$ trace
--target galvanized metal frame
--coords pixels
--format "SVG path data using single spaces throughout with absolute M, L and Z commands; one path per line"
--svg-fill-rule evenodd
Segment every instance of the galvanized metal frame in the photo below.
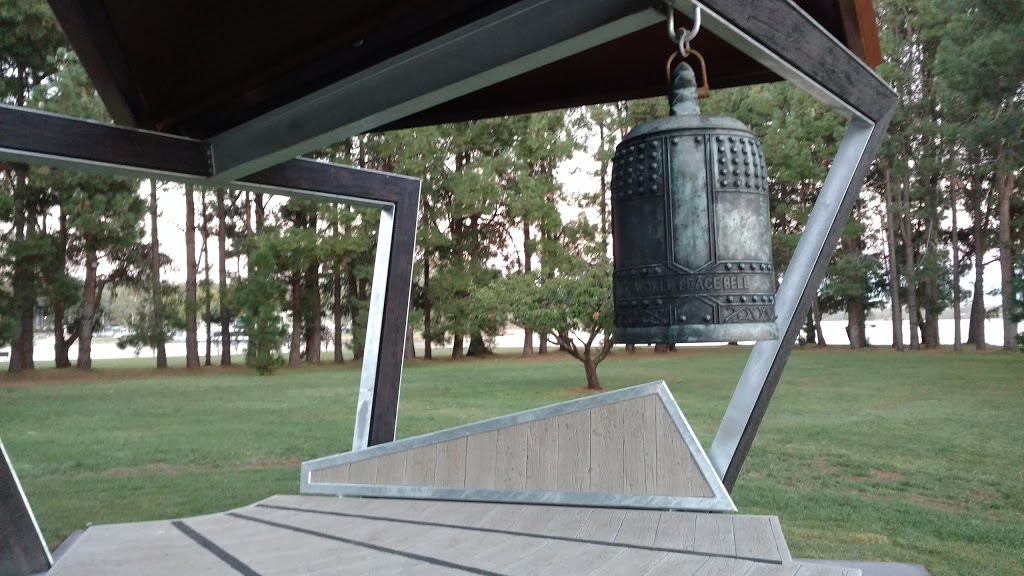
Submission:
M 897 104 L 896 94 L 869 68 L 845 47 L 836 41 L 815 21 L 790 2 L 770 0 L 753 5 L 743 0 L 712 0 L 703 5 L 703 27 L 736 47 L 848 119 L 847 133 L 840 146 L 777 294 L 776 305 L 779 339 L 755 344 L 709 451 L 711 461 L 726 487 L 732 490 L 802 326 L 812 298 L 824 276 L 825 271 Z M 802 53 L 792 45 L 792 37 L 802 37 L 810 45 L 827 41 L 828 50 L 814 50 Z M 692 17 L 695 4 L 678 0 L 673 6 Z
M 358 451 L 329 456 L 305 462 L 301 466 L 300 493 L 434 499 L 450 499 L 497 502 L 670 509 L 725 512 L 736 510 L 735 505 L 714 469 L 704 450 L 664 381 L 658 381 L 512 414 L 397 441 Z M 525 490 L 521 491 L 421 486 L 376 485 L 347 483 L 320 483 L 311 481 L 311 473 L 315 471 L 509 427 L 617 403 L 656 394 L 693 457 L 703 477 L 711 488 L 714 497 L 653 496 Z
M 229 187 L 381 209 L 381 215 L 358 405 L 354 449 L 394 440 L 397 417 L 398 397 L 403 366 L 419 204 L 420 183 L 418 179 L 304 159 L 294 159 L 232 182 Z M 139 177 L 149 177 L 184 182 L 204 183 L 210 175 L 207 142 L 120 127 L 15 107 L 0 105 L 0 160 L 40 164 Z
M 0 441 L 0 454 L 2 458 L 0 465 L 0 573 L 4 573 L 8 570 L 20 571 L 24 573 L 46 572 L 53 564 L 53 559 L 25 493 L 2 441 Z
M 211 138 L 214 179 L 218 181 L 233 179 L 343 139 L 370 130 L 652 25 L 663 17 L 648 0 L 524 0 L 428 42 L 262 116 Z

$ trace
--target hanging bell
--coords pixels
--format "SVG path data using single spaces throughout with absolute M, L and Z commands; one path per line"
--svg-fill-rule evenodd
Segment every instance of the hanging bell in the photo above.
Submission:
M 762 147 L 751 130 L 734 118 L 701 116 L 697 99 L 698 88 L 693 68 L 682 62 L 671 71 L 670 116 L 635 127 L 618 146 L 613 160 L 611 188 L 614 268 L 615 342 L 628 344 L 718 342 L 778 339 L 775 306 L 775 273 L 771 256 L 771 235 L 766 172 Z

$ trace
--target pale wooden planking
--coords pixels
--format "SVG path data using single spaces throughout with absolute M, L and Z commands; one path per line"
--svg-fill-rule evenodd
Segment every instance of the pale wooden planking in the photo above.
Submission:
M 695 531 L 696 530 L 694 551 L 730 555 L 735 555 L 735 544 L 732 519 L 730 515 L 712 514 L 696 514 Z
M 780 551 L 781 559 L 785 562 L 790 562 L 793 560 L 782 530 L 780 522 L 777 516 L 769 516 L 778 550 Z
M 422 486 L 428 486 L 433 485 L 435 476 L 435 471 L 437 463 L 437 444 L 432 444 L 413 449 L 407 452 L 405 485 Z
M 630 401 L 630 407 L 625 409 L 623 413 L 624 447 L 623 452 L 624 460 L 624 478 L 625 494 L 651 495 L 657 494 L 655 476 L 657 452 L 656 439 L 656 410 L 663 410 L 660 399 L 654 394 Z
M 527 447 L 528 428 L 526 424 L 522 424 L 497 430 L 496 445 L 496 461 L 495 484 L 496 489 L 515 490 L 524 490 L 526 485 Z
M 366 460 L 357 461 L 350 464 L 349 478 L 349 482 L 355 484 L 375 484 L 378 458 L 374 458 Z
M 736 556 L 752 558 L 781 561 L 782 558 L 769 517 L 745 516 L 732 516 Z
M 406 452 L 399 452 L 382 456 L 378 460 L 377 467 L 376 484 L 382 484 L 400 485 L 405 483 Z
M 792 574 L 795 576 L 860 576 L 860 570 L 844 568 L 842 567 L 821 565 L 809 563 L 797 563 L 792 565 L 795 569 Z
M 591 576 L 632 576 L 645 574 L 668 554 L 664 552 L 645 550 L 627 549 L 593 572 Z
M 696 520 L 697 514 L 678 512 L 663 512 L 659 525 L 654 545 L 658 547 L 662 547 L 688 551 L 694 550 L 696 531 Z
M 467 437 L 466 487 L 472 488 L 491 489 L 495 488 L 496 444 L 497 431 L 490 431 Z
M 552 491 L 557 488 L 556 478 L 558 457 L 558 440 L 556 423 L 554 418 L 548 418 L 527 423 L 527 454 L 526 477 L 526 490 Z
M 348 483 L 350 466 L 348 463 L 324 469 L 310 471 L 310 481 L 317 483 Z
M 591 426 L 589 409 L 559 416 L 554 419 L 557 433 L 557 448 L 558 458 L 556 467 L 557 475 L 556 487 L 558 491 L 577 492 L 590 492 L 590 432 Z
M 573 557 L 585 548 L 588 544 L 569 542 L 552 542 L 548 541 L 545 545 L 507 566 L 497 566 L 499 573 L 520 576 L 536 576 L 545 572 L 554 564 L 559 564 Z
M 548 545 L 550 541 L 540 538 L 519 536 L 508 534 L 502 543 L 495 547 L 484 550 L 468 559 L 467 563 L 482 569 L 503 569 L 512 563 Z M 559 509 L 553 507 L 546 507 L 530 506 L 506 529 L 510 532 L 530 534 L 538 534 L 552 521 Z
M 541 534 L 550 522 L 557 516 L 561 509 L 560 507 L 537 506 L 528 506 L 526 510 L 509 526 L 508 531 L 520 532 L 530 534 Z
M 665 407 L 659 401 L 655 415 L 657 434 L 657 453 L 655 471 L 656 495 L 680 495 L 700 497 L 714 497 L 713 492 L 701 472 Z
M 605 493 L 621 493 L 624 487 L 623 468 L 623 412 L 632 400 L 591 409 L 591 472 L 590 483 L 592 492 Z
M 462 437 L 437 444 L 437 459 L 436 474 L 434 484 L 436 486 L 450 488 L 465 488 L 466 473 L 467 439 Z
M 699 556 L 687 554 L 669 553 L 643 576 L 692 576 L 706 564 L 709 562 L 710 558 L 703 556 Z
M 593 511 L 592 509 L 571 507 L 565 507 L 560 512 L 541 532 L 545 535 L 550 536 L 575 538 L 586 523 Z
M 501 530 L 505 530 L 523 514 L 526 510 L 528 506 L 511 504 L 498 504 L 478 522 L 474 526 L 482 528 Z
M 661 516 L 661 512 L 653 511 L 630 510 L 626 512 L 618 532 L 615 538 L 616 543 L 645 546 L 651 546 L 655 540 Z
M 785 567 L 778 564 L 760 563 L 756 563 L 742 576 L 792 576 L 795 569 L 790 567 Z
M 713 557 L 693 574 L 696 576 L 729 576 L 742 575 L 752 567 L 756 563 L 746 560 L 742 560 L 731 558 Z
M 595 509 L 591 514 L 576 538 L 604 542 L 612 542 L 619 530 L 625 515 L 625 510 L 605 509 Z
M 558 563 L 552 564 L 543 574 L 554 576 L 583 576 L 588 575 L 610 562 L 624 551 L 624 549 L 601 545 L 588 544 L 575 554 Z

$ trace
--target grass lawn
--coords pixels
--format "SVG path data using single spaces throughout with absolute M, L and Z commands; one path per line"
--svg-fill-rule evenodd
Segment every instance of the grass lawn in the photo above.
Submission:
M 974 574 L 1024 575 L 1024 354 L 925 352 L 904 355 L 887 351 L 808 350 L 795 352 L 733 495 L 741 512 L 779 515 L 794 556 L 924 563 L 935 575 Z M 85 524 L 186 516 L 230 509 L 276 493 L 297 493 L 299 461 L 346 450 L 350 444 L 358 377 L 357 365 L 286 370 L 265 378 L 241 368 L 207 368 L 195 374 L 176 369 L 157 375 L 146 362 L 123 361 L 88 374 L 47 370 L 22 380 L 0 379 L 0 431 L 51 546 Z M 489 360 L 414 362 L 405 370 L 398 434 L 404 437 L 578 397 L 584 374 L 580 363 L 560 357 L 524 360 L 502 356 Z M 602 382 L 608 390 L 664 378 L 705 446 L 709 446 L 747 355 L 745 348 L 723 347 L 685 351 L 663 356 L 615 354 L 600 367 Z

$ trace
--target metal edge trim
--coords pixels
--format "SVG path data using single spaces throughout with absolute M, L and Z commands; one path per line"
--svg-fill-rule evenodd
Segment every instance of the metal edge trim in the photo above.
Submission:
M 372 485 L 341 483 L 318 483 L 307 486 L 305 494 L 315 494 L 391 498 L 426 499 L 553 505 L 600 507 L 614 507 L 689 511 L 694 512 L 734 512 L 735 508 L 718 498 L 628 495 L 623 494 L 586 493 L 547 491 L 522 491 L 406 486 Z
M 735 504 L 714 468 L 708 456 L 701 445 L 671 392 L 667 386 L 662 386 L 658 391 L 658 396 L 683 439 L 699 469 L 715 496 L 715 500 L 723 507 L 729 511 L 737 511 Z
M 649 383 L 537 408 L 463 425 L 371 447 L 357 452 L 348 452 L 319 458 L 301 463 L 304 473 L 390 454 L 481 433 L 579 411 L 607 405 L 658 393 L 659 387 L 665 387 L 664 380 Z

